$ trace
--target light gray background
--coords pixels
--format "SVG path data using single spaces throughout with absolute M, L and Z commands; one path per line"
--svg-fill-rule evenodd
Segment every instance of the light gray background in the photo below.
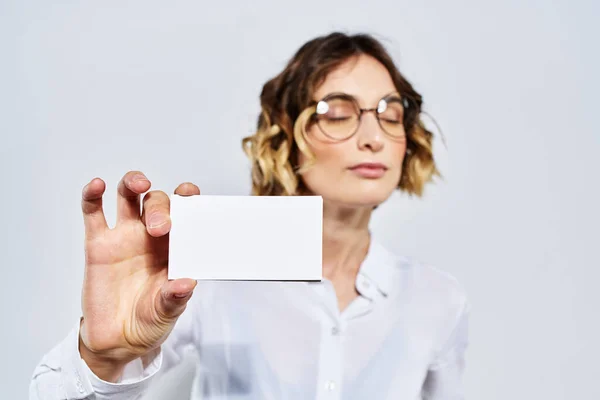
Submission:
M 246 194 L 250 190 L 248 165 L 239 142 L 254 126 L 262 84 L 276 73 L 304 41 L 334 29 L 375 33 L 385 41 L 404 72 L 424 95 L 426 106 L 443 128 L 448 148 L 437 142 L 435 148 L 446 180 L 430 188 L 422 201 L 395 196 L 376 213 L 372 230 L 395 251 L 432 263 L 454 274 L 468 290 L 473 308 L 466 380 L 468 399 L 600 399 L 598 380 L 600 352 L 599 291 L 598 177 L 600 142 L 597 125 L 599 104 L 598 3 L 591 1 L 411 1 L 277 2 L 273 1 L 63 2 L 0 1 L 0 159 L 2 220 L 0 261 L 2 266 L 0 398 L 25 399 L 31 372 L 41 356 L 66 335 L 78 318 L 83 267 L 83 229 L 79 205 L 81 187 L 96 175 L 109 182 L 106 206 L 111 225 L 115 215 L 115 186 L 128 169 L 143 169 L 157 187 L 171 192 L 179 182 L 193 180 L 208 194 Z M 154 398 L 166 396 L 158 389 Z

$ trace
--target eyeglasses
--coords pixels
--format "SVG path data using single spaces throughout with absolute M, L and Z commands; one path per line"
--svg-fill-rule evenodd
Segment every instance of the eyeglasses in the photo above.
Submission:
M 363 114 L 369 112 L 374 112 L 382 130 L 393 139 L 401 139 L 406 137 L 404 124 L 407 110 L 411 108 L 410 102 L 396 94 L 390 94 L 379 100 L 376 108 L 360 108 L 357 100 L 353 96 L 343 93 L 333 93 L 317 102 L 313 118 L 322 133 L 330 139 L 336 141 L 341 141 L 351 138 L 358 130 Z

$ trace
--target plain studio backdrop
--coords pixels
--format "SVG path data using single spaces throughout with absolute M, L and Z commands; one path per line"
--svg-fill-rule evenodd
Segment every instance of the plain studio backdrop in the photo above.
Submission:
M 0 1 L 0 70 L 1 260 L 2 264 L 0 398 L 25 399 L 32 370 L 43 354 L 65 336 L 80 315 L 80 296 L 84 262 L 80 195 L 82 187 L 96 175 L 107 181 L 106 210 L 110 225 L 114 224 L 116 184 L 130 168 L 145 171 L 155 187 L 171 193 L 181 181 L 194 181 L 205 194 L 244 195 L 250 192 L 249 164 L 241 150 L 240 139 L 254 130 L 262 84 L 281 70 L 302 42 L 333 30 L 374 33 L 385 42 L 402 70 L 424 96 L 425 108 L 440 124 L 447 144 L 438 139 L 434 147 L 444 176 L 419 200 L 396 194 L 376 212 L 371 229 L 393 250 L 435 265 L 455 275 L 468 291 L 473 309 L 465 382 L 469 399 L 600 399 L 600 386 L 596 385 L 600 355 L 599 278 L 599 162 L 598 102 L 600 65 L 597 45 L 599 8 L 597 2 L 543 1 L 411 1 L 277 2 L 273 1 L 63 2 Z M 192 361 L 173 371 L 176 378 L 159 381 L 152 398 L 184 399 Z

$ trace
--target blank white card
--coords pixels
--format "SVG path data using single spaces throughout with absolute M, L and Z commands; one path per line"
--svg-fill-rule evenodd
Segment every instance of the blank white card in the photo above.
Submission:
M 265 280 L 288 281 L 320 281 L 322 277 L 322 225 L 323 205 L 321 196 L 217 196 L 203 195 L 186 197 L 172 194 L 170 211 L 172 223 L 170 237 L 168 279 L 187 278 L 199 280 Z

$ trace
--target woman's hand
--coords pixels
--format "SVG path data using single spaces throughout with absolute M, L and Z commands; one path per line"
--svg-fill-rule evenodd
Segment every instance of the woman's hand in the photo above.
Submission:
M 83 316 L 80 334 L 80 352 L 83 358 L 98 377 L 108 381 L 114 381 L 120 377 L 124 365 L 137 358 L 149 356 L 156 351 L 168 336 L 178 318 L 187 306 L 197 282 L 191 279 L 167 280 L 170 221 L 170 201 L 168 195 L 161 191 L 151 191 L 144 196 L 142 212 L 140 205 L 140 195 L 149 190 L 152 185 L 142 172 L 131 171 L 126 174 L 118 185 L 117 208 L 117 222 L 115 228 L 109 229 L 103 211 L 102 198 L 106 185 L 100 178 L 93 179 L 83 190 L 82 201 L 85 229 L 85 272 L 82 295 Z M 199 187 L 190 183 L 178 185 L 175 193 L 179 195 L 200 195 Z

